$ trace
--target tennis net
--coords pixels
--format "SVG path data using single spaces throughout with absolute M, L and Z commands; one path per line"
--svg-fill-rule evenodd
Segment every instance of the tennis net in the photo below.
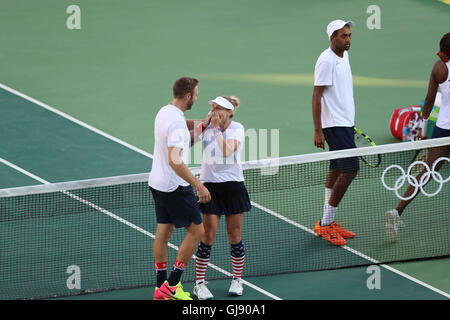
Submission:
M 438 161 L 443 165 L 438 172 L 431 163 L 423 179 L 414 179 L 427 160 L 427 151 L 450 147 L 450 138 L 429 140 L 248 162 L 243 164 L 246 185 L 252 202 L 252 210 L 244 215 L 243 239 L 246 249 L 246 260 L 243 277 L 332 269 L 446 256 L 450 256 L 450 243 L 446 234 L 450 228 L 450 168 L 448 154 Z M 153 201 L 147 185 L 148 173 L 142 174 L 0 190 L 0 299 L 23 299 L 44 298 L 154 285 L 156 281 L 155 277 L 152 247 L 156 226 Z M 349 157 L 382 159 L 375 167 L 360 161 L 360 170 L 337 209 L 336 220 L 344 220 L 347 228 L 357 234 L 342 247 L 335 246 L 314 234 L 313 227 L 322 216 L 324 201 L 324 188 L 330 160 Z M 207 279 L 228 278 L 231 274 L 230 248 L 222 218 L 206 275 Z M 385 212 L 395 208 L 410 183 L 416 186 L 417 197 L 404 211 L 397 241 L 393 243 L 385 235 Z M 185 236 L 185 229 L 176 229 L 170 240 L 168 262 L 174 261 L 178 247 Z M 195 278 L 195 263 L 192 259 L 181 280 L 192 282 Z M 191 170 L 198 175 L 198 167 Z

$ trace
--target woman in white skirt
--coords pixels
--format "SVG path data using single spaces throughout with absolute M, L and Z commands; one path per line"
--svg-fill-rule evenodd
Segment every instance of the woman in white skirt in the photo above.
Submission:
M 242 238 L 243 213 L 251 210 L 251 203 L 244 182 L 244 178 L 240 159 L 245 139 L 244 127 L 240 123 L 231 120 L 240 102 L 237 97 L 230 97 L 220 96 L 208 103 L 212 106 L 211 121 L 203 133 L 203 158 L 200 179 L 211 194 L 211 202 L 204 204 L 200 204 L 200 209 L 203 213 L 204 235 L 198 247 L 196 255 L 196 283 L 193 292 L 200 300 L 206 300 L 213 299 L 213 295 L 206 286 L 205 275 L 221 216 L 225 215 L 226 229 L 230 245 L 230 253 L 233 272 L 233 276 L 228 293 L 233 296 L 239 296 L 243 294 L 242 277 L 242 272 L 245 260 L 245 250 Z

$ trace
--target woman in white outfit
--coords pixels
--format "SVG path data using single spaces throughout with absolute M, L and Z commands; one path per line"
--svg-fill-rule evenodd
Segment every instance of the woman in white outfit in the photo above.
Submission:
M 427 94 L 424 104 L 421 139 L 426 139 L 427 126 L 428 118 L 432 109 L 436 96 L 439 87 L 442 97 L 440 109 L 435 127 L 431 139 L 435 138 L 450 137 L 450 33 L 446 33 L 440 40 L 440 50 L 437 54 L 440 59 L 436 61 L 431 72 Z M 402 214 L 405 209 L 413 200 L 418 193 L 410 198 L 416 187 L 410 185 L 403 197 L 410 200 L 401 200 L 396 208 L 385 213 L 386 227 L 386 233 L 389 240 L 393 242 L 397 241 L 399 229 Z M 444 157 L 448 159 L 450 148 L 449 144 L 438 147 L 430 148 L 426 162 L 430 169 L 438 158 Z M 437 172 L 446 161 L 438 161 L 434 167 Z M 419 182 L 426 169 L 424 169 L 420 174 L 415 177 Z
M 230 253 L 233 272 L 233 277 L 228 294 L 234 296 L 239 296 L 243 294 L 242 277 L 242 272 L 245 260 L 245 250 L 242 237 L 243 214 L 252 208 L 244 182 L 244 177 L 240 160 L 245 138 L 244 127 L 240 123 L 231 120 L 240 104 L 239 98 L 220 96 L 208 103 L 212 106 L 211 120 L 202 135 L 203 147 L 203 158 L 200 179 L 211 194 L 211 202 L 205 205 L 200 204 L 200 209 L 203 214 L 203 220 L 205 231 L 196 253 L 196 283 L 193 292 L 200 300 L 206 300 L 213 299 L 213 295 L 206 286 L 205 275 L 211 253 L 211 249 L 214 242 L 221 217 L 225 215 L 226 229 L 230 245 Z

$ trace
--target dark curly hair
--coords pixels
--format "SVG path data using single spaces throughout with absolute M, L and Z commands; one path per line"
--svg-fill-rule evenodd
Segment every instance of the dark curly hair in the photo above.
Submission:
M 444 35 L 440 41 L 440 51 L 447 55 L 448 56 L 450 56 L 450 33 L 448 33 Z

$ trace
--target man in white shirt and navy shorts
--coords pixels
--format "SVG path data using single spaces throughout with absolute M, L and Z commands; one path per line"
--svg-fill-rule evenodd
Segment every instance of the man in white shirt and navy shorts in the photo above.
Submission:
M 153 160 L 148 182 L 155 204 L 157 227 L 153 248 L 155 266 L 157 275 L 157 286 L 154 293 L 154 300 L 192 300 L 189 294 L 183 291 L 180 280 L 182 274 L 193 254 L 204 232 L 201 214 L 198 203 L 208 203 L 211 199 L 209 192 L 206 188 L 187 168 L 189 147 L 191 138 L 183 111 L 190 110 L 198 95 L 198 80 L 191 78 L 184 77 L 177 80 L 173 86 L 174 99 L 169 105 L 162 107 L 155 118 L 154 135 L 155 140 Z M 187 233 L 179 248 L 176 259 L 169 277 L 167 279 L 167 259 L 168 243 L 174 228 L 186 228 Z M 192 187 L 196 188 L 198 200 L 195 195 Z
M 348 56 L 351 40 L 351 32 L 350 27 L 354 25 L 353 21 L 334 20 L 328 24 L 326 32 L 331 43 L 330 47 L 321 53 L 315 65 L 313 98 L 312 103 L 314 125 L 315 129 L 314 140 L 315 146 L 324 149 L 326 140 L 330 151 L 356 148 L 354 140 L 354 131 L 355 103 L 354 105 L 352 74 Z M 357 157 L 331 160 L 330 167 L 325 187 L 325 199 L 323 215 L 322 219 L 317 222 L 314 228 L 315 233 L 335 245 L 341 246 L 346 244 L 346 239 L 355 237 L 354 233 L 344 229 L 334 221 L 337 208 L 349 186 L 356 176 L 359 169 L 359 162 Z

